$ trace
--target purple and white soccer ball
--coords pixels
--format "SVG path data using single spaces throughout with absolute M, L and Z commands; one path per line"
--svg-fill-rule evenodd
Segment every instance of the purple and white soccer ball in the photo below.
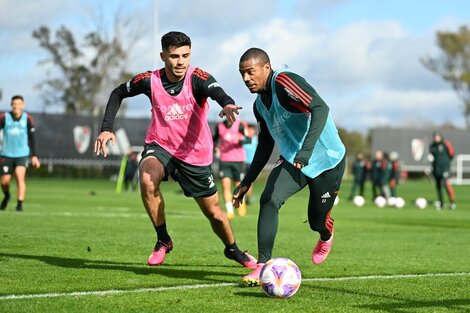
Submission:
M 265 294 L 273 298 L 288 298 L 294 295 L 299 289 L 301 282 L 301 274 L 297 265 L 291 260 L 287 258 L 272 258 L 263 267 L 260 273 L 260 285 Z

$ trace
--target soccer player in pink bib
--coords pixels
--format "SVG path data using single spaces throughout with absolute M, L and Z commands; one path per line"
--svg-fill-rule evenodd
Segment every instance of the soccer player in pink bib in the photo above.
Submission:
M 214 143 L 217 143 L 217 149 L 220 153 L 219 171 L 219 175 L 221 182 L 226 212 L 229 219 L 234 218 L 235 217 L 234 210 L 232 203 L 232 188 L 236 187 L 240 183 L 244 176 L 244 163 L 246 158 L 246 154 L 242 144 L 251 143 L 251 139 L 247 135 L 246 123 L 238 119 L 233 123 L 226 120 L 217 124 L 214 132 L 213 139 Z M 246 216 L 246 205 L 242 205 L 237 209 L 240 216 Z
M 164 200 L 159 185 L 171 176 L 180 184 L 185 196 L 194 198 L 204 214 L 209 220 L 213 230 L 225 245 L 224 255 L 248 268 L 256 267 L 256 259 L 238 248 L 228 219 L 220 206 L 216 185 L 214 181 L 211 166 L 213 154 L 213 145 L 212 136 L 207 120 L 209 109 L 208 96 L 223 107 L 219 115 L 231 121 L 236 120 L 236 115 L 241 107 L 235 105 L 233 99 L 227 95 L 217 82 L 209 73 L 190 65 L 191 53 L 191 39 L 182 32 L 169 32 L 161 38 L 162 50 L 160 56 L 165 65 L 164 68 L 146 72 L 138 75 L 114 89 L 110 96 L 104 116 L 100 133 L 95 142 L 95 154 L 107 155 L 106 143 L 111 140 L 114 144 L 113 123 L 123 98 L 144 94 L 150 99 L 152 119 L 146 134 L 144 151 L 139 165 L 141 194 L 143 203 L 157 234 L 157 241 L 147 263 L 152 266 L 163 264 L 166 254 L 173 250 L 173 242 L 167 231 Z

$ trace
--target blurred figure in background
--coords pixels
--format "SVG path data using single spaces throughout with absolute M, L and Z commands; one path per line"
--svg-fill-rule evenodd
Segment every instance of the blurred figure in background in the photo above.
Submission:
M 126 161 L 126 166 L 125 166 L 123 182 L 124 186 L 124 191 L 128 191 L 130 186 L 133 192 L 137 189 L 137 180 L 138 158 L 138 152 L 130 150 Z
M 254 156 L 258 143 L 257 126 L 249 123 L 248 128 L 248 135 L 251 139 L 251 142 L 249 143 L 244 144 L 243 147 L 245 151 L 246 157 L 244 167 L 245 174 L 248 170 L 250 166 Z M 246 203 L 246 205 L 250 205 L 250 204 L 252 200 L 253 184 L 247 192 L 244 199 Z
M 432 171 L 436 184 L 438 199 L 439 200 L 435 203 L 436 209 L 440 210 L 444 208 L 444 202 L 442 189 L 445 188 L 450 202 L 449 208 L 454 209 L 456 208 L 454 192 L 449 180 L 451 162 L 454 156 L 454 149 L 450 141 L 444 139 L 439 132 L 433 132 L 433 142 L 430 147 L 430 151 L 432 162 Z
M 381 150 L 377 150 L 374 154 L 374 158 L 371 162 L 371 171 L 372 193 L 372 201 L 374 201 L 376 197 L 380 196 L 382 195 L 383 196 L 382 192 L 381 187 L 382 183 L 381 183 L 383 175 L 383 170 L 382 166 L 383 158 L 383 153 Z
M 368 167 L 368 161 L 364 158 L 364 154 L 360 152 L 356 153 L 356 158 L 353 164 L 352 172 L 353 176 L 353 183 L 350 195 L 348 199 L 352 200 L 356 194 L 356 191 L 359 187 L 359 195 L 363 197 L 364 195 L 364 186 L 367 175 Z
M 389 184 L 391 197 L 397 197 L 397 186 L 399 183 L 401 175 L 401 171 L 399 161 L 399 155 L 396 151 L 392 151 L 389 157 L 391 165 L 391 172 Z
M 244 122 L 238 119 L 233 122 L 226 120 L 217 124 L 213 137 L 216 153 L 220 155 L 219 176 L 221 180 L 223 195 L 227 216 L 230 220 L 235 217 L 232 201 L 232 188 L 235 188 L 240 183 L 244 176 L 244 164 L 246 156 L 243 145 L 252 141 L 247 135 L 247 129 Z M 246 216 L 246 203 L 238 208 L 238 212 L 240 216 Z
M 14 95 L 11 100 L 11 111 L 0 114 L 0 129 L 3 129 L 3 141 L 2 150 L 0 151 L 1 185 L 4 197 L 0 205 L 0 210 L 5 210 L 11 197 L 10 192 L 10 185 L 12 174 L 15 176 L 17 187 L 17 200 L 16 211 L 23 211 L 23 203 L 26 191 L 26 173 L 30 157 L 31 155 L 31 163 L 34 168 L 40 168 L 40 162 L 36 154 L 35 143 L 35 129 L 32 116 L 24 111 L 25 105 L 24 98 L 20 95 Z
M 390 182 L 392 174 L 393 169 L 392 168 L 392 163 L 389 157 L 388 153 L 383 152 L 383 155 L 381 163 L 382 171 L 381 169 L 380 186 L 380 195 L 386 199 L 390 198 L 391 194 L 390 189 Z

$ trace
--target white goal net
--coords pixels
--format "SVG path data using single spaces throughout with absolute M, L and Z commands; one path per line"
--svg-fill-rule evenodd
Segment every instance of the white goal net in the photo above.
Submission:
M 461 155 L 457 155 L 456 162 L 455 167 L 456 165 L 456 176 L 454 182 L 459 185 L 466 184 L 470 184 L 470 154 L 459 154 Z

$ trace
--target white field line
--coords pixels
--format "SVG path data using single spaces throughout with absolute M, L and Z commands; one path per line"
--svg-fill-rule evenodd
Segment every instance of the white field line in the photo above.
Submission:
M 38 299 L 36 298 L 54 298 L 71 297 L 94 296 L 135 293 L 154 292 L 170 291 L 174 290 L 178 291 L 183 290 L 224 287 L 239 286 L 241 283 L 216 283 L 212 284 L 205 284 L 185 285 L 165 287 L 144 288 L 132 289 L 115 289 L 95 291 L 79 291 L 73 292 L 53 293 L 31 294 L 13 294 L 0 296 L 0 301 L 7 300 Z M 470 276 L 470 272 L 459 272 L 455 273 L 436 273 L 414 274 L 382 275 L 352 276 L 341 277 L 309 278 L 304 278 L 301 282 L 319 282 L 338 281 L 361 280 L 397 279 L 410 278 L 444 277 L 466 276 Z
M 65 211 L 63 212 L 28 212 L 22 215 L 43 216 L 66 217 L 85 217 L 108 218 L 148 218 L 148 215 L 144 213 L 132 213 L 110 212 L 109 213 L 103 212 L 69 212 Z M 184 213 L 179 212 L 175 213 L 168 213 L 166 214 L 173 217 L 175 216 L 179 218 L 198 218 L 203 217 L 202 213 L 198 212 L 192 213 Z

